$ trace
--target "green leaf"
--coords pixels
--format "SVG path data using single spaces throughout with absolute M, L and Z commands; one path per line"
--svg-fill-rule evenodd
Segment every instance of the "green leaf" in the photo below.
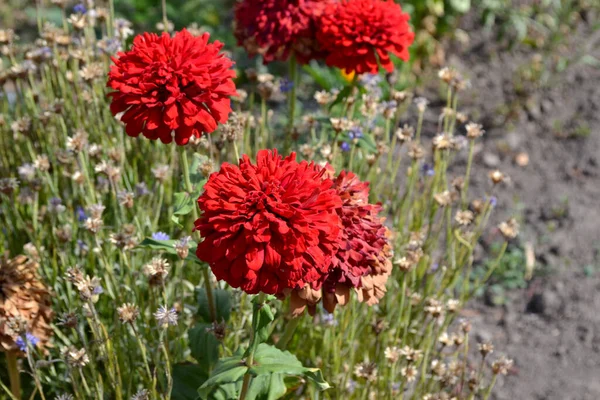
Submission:
M 218 362 L 209 379 L 205 381 L 203 385 L 198 390 L 199 396 L 204 399 L 230 398 L 227 396 L 222 397 L 214 396 L 219 389 L 225 389 L 227 393 L 231 391 L 231 387 L 227 388 L 227 384 L 234 384 L 242 380 L 249 368 L 245 365 L 241 355 L 235 355 L 235 356 L 224 358 Z
M 194 357 L 205 370 L 207 373 L 215 365 L 219 357 L 219 352 L 220 342 L 210 331 L 213 325 L 206 323 L 198 323 L 188 332 L 189 342 L 192 357 Z
M 267 340 L 270 334 L 269 325 L 274 319 L 274 315 L 272 310 L 270 306 L 266 303 L 259 303 L 258 297 L 253 298 L 254 307 L 252 325 L 253 325 L 254 339 L 253 345 L 255 346 Z
M 219 322 L 224 321 L 228 321 L 230 316 L 232 306 L 231 305 L 231 294 L 228 290 L 217 289 L 212 291 L 215 303 L 217 320 Z M 208 300 L 205 289 L 200 287 L 197 292 L 198 314 L 202 317 L 204 321 L 212 321 Z
M 174 400 L 195 400 L 198 396 L 198 388 L 207 380 L 208 375 L 202 366 L 195 364 L 177 364 L 173 366 L 172 376 L 173 378 L 173 388 L 171 394 L 171 398 Z
M 331 387 L 324 379 L 321 371 L 317 368 L 309 368 L 302 366 L 302 364 L 294 355 L 287 351 L 282 351 L 273 346 L 268 345 L 263 343 L 259 345 L 255 353 L 255 365 L 250 368 L 250 373 L 257 376 L 270 373 L 281 373 L 287 375 L 299 375 L 307 378 L 317 385 L 319 390 L 325 390 Z
M 195 201 L 197 197 L 194 199 L 189 193 L 185 192 L 174 193 L 173 215 L 186 215 L 192 212 L 194 206 Z
M 145 238 L 137 247 L 148 248 L 155 250 L 158 250 L 169 254 L 177 256 L 177 252 L 175 249 L 175 244 L 179 241 L 175 240 L 158 240 L 150 238 Z M 189 244 L 190 250 L 189 254 L 186 258 L 187 261 L 191 261 L 199 264 L 204 265 L 197 257 L 194 250 L 198 246 L 195 242 L 190 240 Z
M 274 374 L 270 374 L 254 377 L 251 382 L 247 395 L 247 400 L 275 400 L 281 398 L 286 394 L 287 390 L 284 379 L 286 375 L 282 374 L 276 373 Z

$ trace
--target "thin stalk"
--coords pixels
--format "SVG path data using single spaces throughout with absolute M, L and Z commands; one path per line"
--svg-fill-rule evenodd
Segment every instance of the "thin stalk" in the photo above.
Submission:
M 287 346 L 292 338 L 301 319 L 301 317 L 295 317 L 297 318 L 292 318 L 292 320 L 288 322 L 286 326 L 283 334 L 277 343 L 276 347 L 281 350 L 285 350 Z
M 210 276 L 206 267 L 203 271 L 205 290 L 206 291 L 208 304 L 212 321 L 215 322 L 217 318 L 216 310 Z M 182 166 L 186 190 L 190 195 L 193 193 L 193 189 L 189 173 L 189 164 L 186 151 L 184 146 L 180 146 L 180 151 L 182 162 Z M 198 211 L 195 205 L 192 210 L 194 221 L 198 218 Z
M 18 362 L 16 352 L 12 351 L 6 352 L 7 367 L 9 374 L 10 384 L 12 395 L 17 399 L 21 400 L 21 387 L 20 376 L 18 368 Z
M 289 69 L 290 79 L 292 82 L 292 86 L 289 95 L 289 115 L 288 124 L 285 141 L 284 148 L 284 153 L 287 154 L 290 150 L 294 126 L 295 113 L 297 97 L 297 82 L 298 78 L 297 63 L 296 57 L 292 55 L 289 62 Z
M 469 144 L 469 149 L 467 165 L 464 182 L 464 186 L 462 192 L 462 201 L 463 209 L 467 208 L 466 207 L 467 198 L 470 178 L 471 171 L 474 152 L 474 142 L 472 139 Z

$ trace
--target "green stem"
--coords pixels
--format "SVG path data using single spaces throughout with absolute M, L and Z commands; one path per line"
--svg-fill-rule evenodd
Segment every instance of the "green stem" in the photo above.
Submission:
M 212 321 L 214 322 L 217 320 L 217 316 L 213 293 L 209 274 L 207 267 L 203 271 L 205 290 L 206 291 L 208 304 Z M 186 151 L 184 146 L 180 146 L 180 151 L 182 162 L 182 166 L 186 190 L 190 195 L 193 193 L 193 189 L 189 173 L 189 164 Z M 194 206 L 192 211 L 194 219 L 194 221 L 198 219 L 198 211 L 196 206 Z
M 293 318 L 288 322 L 286 326 L 283 334 L 277 343 L 276 347 L 281 350 L 285 350 L 290 341 L 291 340 L 302 317 L 303 316 L 298 316 L 300 317 Z
M 463 209 L 467 208 L 466 207 L 467 201 L 467 197 L 469 185 L 471 171 L 474 152 L 474 142 L 472 139 L 469 144 L 469 151 L 468 158 L 467 167 L 465 175 L 464 186 L 462 192 L 462 197 Z
M 21 389 L 20 376 L 18 368 L 18 364 L 16 352 L 12 351 L 6 352 L 7 367 L 9 374 L 10 383 L 11 391 L 14 397 L 20 400 L 21 398 Z
M 287 154 L 290 150 L 294 126 L 295 113 L 297 97 L 297 83 L 298 79 L 297 62 L 296 57 L 292 55 L 289 62 L 289 69 L 290 79 L 292 83 L 291 90 L 289 96 L 289 110 L 288 129 L 287 129 L 284 147 L 284 153 Z

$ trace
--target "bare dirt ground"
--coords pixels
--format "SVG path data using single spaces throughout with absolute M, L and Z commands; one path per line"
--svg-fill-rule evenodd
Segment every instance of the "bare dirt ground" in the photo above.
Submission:
M 493 307 L 475 301 L 466 312 L 481 340 L 492 340 L 499 354 L 506 354 L 515 360 L 515 366 L 507 378 L 500 381 L 494 398 L 520 400 L 600 400 L 600 66 L 593 64 L 592 56 L 600 60 L 600 32 L 591 28 L 592 21 L 580 21 L 577 31 L 549 55 L 528 49 L 507 50 L 473 21 L 464 21 L 463 29 L 471 34 L 469 45 L 449 44 L 448 49 L 448 64 L 454 66 L 470 78 L 473 87 L 462 100 L 463 108 L 486 128 L 485 145 L 476 155 L 476 167 L 486 171 L 498 168 L 510 176 L 511 185 L 498 193 L 498 213 L 502 218 L 518 212 L 522 215 L 521 242 L 531 242 L 535 250 L 537 270 L 546 272 L 533 277 L 526 289 L 511 292 L 505 306 Z M 518 166 L 514 158 L 520 151 L 529 154 L 529 164 L 525 167 Z M 487 173 L 478 173 L 474 183 L 475 189 L 486 187 Z M 568 60 L 567 68 L 558 72 L 557 65 Z

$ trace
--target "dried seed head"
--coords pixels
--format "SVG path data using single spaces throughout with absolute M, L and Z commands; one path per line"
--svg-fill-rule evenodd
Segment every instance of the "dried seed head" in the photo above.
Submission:
M 489 177 L 493 184 L 496 185 L 501 183 L 505 180 L 505 176 L 501 171 L 497 170 L 493 171 L 492 170 L 489 174 Z
M 58 320 L 59 320 L 58 324 L 72 329 L 77 327 L 78 325 L 78 315 L 73 312 L 69 312 L 61 315 Z
M 432 317 L 432 318 L 437 319 L 442 317 L 444 313 L 444 309 L 442 303 L 437 300 L 433 298 L 428 298 L 425 303 L 424 312 Z
M 356 365 L 354 369 L 354 373 L 357 377 L 365 379 L 370 382 L 375 382 L 377 379 L 377 367 L 375 363 L 363 362 Z
M 468 334 L 471 330 L 472 326 L 470 322 L 466 320 L 461 320 L 459 324 L 460 326 L 461 331 L 466 334 Z
M 174 244 L 174 247 L 178 255 L 181 259 L 186 259 L 189 253 L 189 242 L 191 241 L 191 237 L 190 236 L 186 236 L 186 237 L 181 238 L 178 242 Z
M 160 165 L 152 169 L 152 172 L 156 180 L 161 183 L 165 182 L 169 175 L 169 166 L 167 165 Z
M 432 143 L 434 150 L 446 150 L 451 148 L 452 146 L 451 137 L 447 134 L 445 132 L 434 137 Z
M 126 208 L 131 208 L 135 205 L 134 204 L 135 193 L 123 190 L 117 193 L 117 198 L 120 204 Z
M 419 113 L 423 114 L 426 110 L 429 103 L 430 102 L 426 99 L 422 97 L 418 97 L 416 98 L 415 98 L 414 102 L 419 112 Z
M 79 293 L 80 297 L 83 301 L 88 301 L 90 300 L 95 303 L 98 299 L 98 296 L 103 293 L 103 289 L 100 285 L 100 279 L 96 277 L 92 278 L 86 275 L 86 277 L 79 281 L 75 282 L 75 286 Z
M 456 299 L 448 299 L 446 303 L 446 309 L 448 312 L 455 313 L 459 310 L 460 305 L 460 301 Z
M 499 224 L 498 228 L 507 241 L 515 238 L 518 235 L 519 231 L 519 225 L 516 219 L 512 218 L 507 221 L 503 222 Z
M 405 124 L 403 127 L 396 130 L 396 136 L 398 140 L 402 143 L 410 142 L 412 139 L 414 135 L 414 130 L 415 129 L 410 126 Z
M 444 207 L 449 206 L 452 202 L 452 198 L 451 193 L 447 190 L 445 191 L 434 195 L 434 199 L 439 206 Z
M 400 357 L 401 355 L 400 350 L 401 349 L 396 346 L 391 346 L 393 347 L 386 347 L 385 351 L 384 352 L 385 358 L 392 363 L 396 363 Z
M 484 358 L 488 355 L 492 353 L 493 353 L 494 347 L 492 343 L 488 342 L 484 343 L 482 343 L 478 344 L 478 349 L 480 353 Z
M 423 158 L 425 154 L 423 147 L 416 143 L 413 143 L 410 148 L 408 152 L 409 157 L 410 157 L 414 160 L 418 160 Z
M 63 353 L 65 360 L 67 364 L 73 367 L 81 368 L 85 366 L 89 363 L 89 357 L 86 352 L 85 347 L 78 350 L 72 346 L 67 348 Z
M 147 276 L 149 280 L 149 284 L 154 286 L 158 286 L 162 285 L 169 272 L 169 264 L 167 260 L 160 257 L 156 257 L 151 260 L 152 261 L 143 267 L 143 273 Z
M 482 136 L 485 132 L 482 125 L 471 122 L 466 125 L 466 135 L 468 139 L 476 139 Z
M 199 171 L 201 172 L 203 176 L 208 177 L 214 170 L 214 163 L 211 159 L 207 159 L 202 162 L 199 166 Z
M 423 350 L 414 349 L 408 346 L 404 346 L 400 351 L 400 354 L 404 357 L 406 361 L 410 364 L 418 362 L 421 358 L 423 354 Z
M 413 365 L 412 364 L 405 367 L 403 367 L 400 372 L 403 378 L 405 378 L 407 382 L 412 382 L 416 380 L 417 374 L 418 373 L 417 368 Z
M 42 172 L 48 172 L 50 169 L 50 164 L 49 160 L 47 156 L 43 154 L 37 156 L 35 162 L 34 160 L 34 164 L 35 168 Z
M 446 370 L 446 365 L 442 361 L 435 359 L 431 361 L 431 370 L 434 375 L 438 377 L 442 377 L 445 374 Z
M 126 323 L 132 323 L 138 318 L 139 314 L 139 309 L 137 305 L 130 303 L 125 303 L 117 309 L 118 316 L 121 322 Z
M 459 225 L 463 226 L 467 226 L 471 224 L 473 222 L 474 218 L 474 213 L 469 210 L 464 210 L 460 211 L 457 211 L 455 218 L 455 220 Z
M 508 371 L 512 368 L 513 364 L 513 360 L 509 359 L 504 356 L 502 356 L 492 364 L 492 370 L 495 375 L 501 374 L 502 375 L 507 375 Z
M 443 332 L 438 338 L 438 342 L 444 347 L 448 346 L 452 343 L 451 340 L 450 336 L 446 333 L 448 332 Z
M 448 84 L 451 84 L 456 78 L 458 74 L 456 70 L 453 69 L 448 67 L 443 67 L 438 73 L 438 77 L 443 81 Z

